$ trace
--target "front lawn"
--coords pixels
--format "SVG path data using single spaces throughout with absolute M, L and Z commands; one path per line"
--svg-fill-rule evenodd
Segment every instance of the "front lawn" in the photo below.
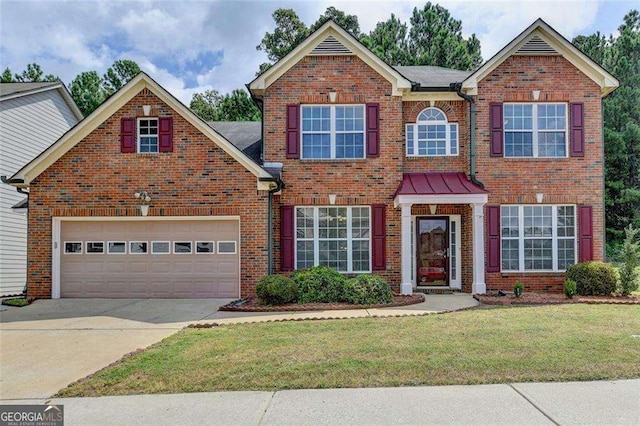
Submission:
M 60 391 L 57 396 L 91 396 L 154 393 L 170 393 L 233 390 L 271 390 L 309 388 L 367 387 L 584 380 L 640 378 L 640 307 L 603 305 L 556 305 L 532 307 L 477 309 L 447 314 L 416 317 L 244 324 L 203 329 L 186 329 L 145 350 Z

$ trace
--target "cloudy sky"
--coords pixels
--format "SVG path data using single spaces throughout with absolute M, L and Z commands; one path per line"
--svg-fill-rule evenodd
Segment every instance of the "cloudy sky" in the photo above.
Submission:
M 407 23 L 414 7 L 421 8 L 427 1 L 359 0 L 342 1 L 306 0 L 292 1 L 248 1 L 238 0 L 178 1 L 174 0 L 154 1 L 0 1 L 0 65 L 3 70 L 8 67 L 14 72 L 20 72 L 31 62 L 40 63 L 45 73 L 59 75 L 67 85 L 79 72 L 96 70 L 101 74 L 117 59 L 133 59 L 148 73 L 187 105 L 192 94 L 213 88 L 224 94 L 251 81 L 260 63 L 266 61 L 266 54 L 255 49 L 266 32 L 274 29 L 271 13 L 279 7 L 293 8 L 307 25 L 312 24 L 331 4 L 347 13 L 357 15 L 363 32 L 368 32 L 393 13 Z M 462 21 L 465 36 L 475 33 L 481 42 L 483 58 L 487 59 L 540 16 L 569 40 L 579 34 L 590 34 L 596 31 L 606 34 L 615 33 L 625 14 L 638 5 L 637 1 L 595 0 L 514 1 L 442 0 L 437 2 L 448 9 L 455 18 Z

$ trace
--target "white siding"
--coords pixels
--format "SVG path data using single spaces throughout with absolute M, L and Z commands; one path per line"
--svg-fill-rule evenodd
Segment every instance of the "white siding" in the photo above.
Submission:
M 15 98 L 0 102 L 0 175 L 11 176 L 60 137 L 77 122 L 76 117 L 57 90 L 47 91 Z M 27 196 L 17 192 L 15 188 L 4 184 L 0 184 L 0 295 L 18 293 L 23 290 L 26 280 L 26 258 L 27 218 L 24 210 L 15 211 L 10 208 Z

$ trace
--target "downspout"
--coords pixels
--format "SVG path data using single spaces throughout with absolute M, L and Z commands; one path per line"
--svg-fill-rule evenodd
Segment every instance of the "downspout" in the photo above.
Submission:
M 484 188 L 484 184 L 476 179 L 476 107 L 474 99 L 470 96 L 461 92 L 462 83 L 451 83 L 450 90 L 456 90 L 457 95 L 469 102 L 470 108 L 470 180 L 479 187 Z
M 273 213 L 272 209 L 273 203 L 273 194 L 281 190 L 283 186 L 283 181 L 279 178 L 275 179 L 276 187 L 268 191 L 268 275 L 273 274 L 273 225 Z

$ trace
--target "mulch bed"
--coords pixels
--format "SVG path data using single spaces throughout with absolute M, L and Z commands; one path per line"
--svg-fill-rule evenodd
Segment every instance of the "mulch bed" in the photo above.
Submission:
M 555 304 L 572 303 L 595 304 L 623 304 L 640 305 L 640 296 L 633 295 L 631 296 L 575 296 L 571 299 L 567 298 L 564 294 L 553 294 L 525 293 L 519 297 L 512 295 L 501 296 L 496 292 L 491 292 L 483 295 L 473 295 L 477 300 L 486 305 L 534 305 Z
M 409 296 L 394 294 L 392 302 L 387 304 L 365 305 L 358 305 L 347 303 L 315 303 L 299 304 L 295 303 L 273 306 L 264 305 L 258 298 L 249 298 L 246 302 L 241 305 L 236 305 L 237 301 L 232 302 L 219 308 L 220 311 L 251 312 L 276 312 L 299 311 L 345 310 L 356 309 L 379 308 L 405 306 L 420 303 L 424 301 L 424 295 L 417 293 Z

